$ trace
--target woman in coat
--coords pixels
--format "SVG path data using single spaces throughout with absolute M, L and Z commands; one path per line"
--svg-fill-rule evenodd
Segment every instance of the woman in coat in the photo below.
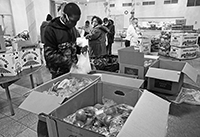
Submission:
M 91 21 L 93 27 L 90 34 L 86 35 L 86 38 L 89 39 L 90 52 L 90 56 L 93 57 L 98 57 L 102 55 L 105 55 L 106 53 L 106 33 L 110 32 L 109 31 L 108 28 L 102 25 L 102 21 L 99 17 L 95 16 L 94 16 Z

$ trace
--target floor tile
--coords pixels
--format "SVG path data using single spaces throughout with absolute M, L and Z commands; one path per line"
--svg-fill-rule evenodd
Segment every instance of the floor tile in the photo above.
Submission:
M 20 95 L 23 95 L 32 89 L 24 87 L 14 84 L 12 85 L 9 87 L 11 92 L 12 92 L 16 93 Z
M 10 116 L 10 118 L 15 119 L 13 120 L 18 120 L 24 117 L 29 114 L 31 113 L 27 111 L 19 108 L 18 107 L 17 105 L 13 105 L 14 110 L 15 114 L 14 116 L 11 116 L 10 112 L 10 107 L 8 106 L 2 109 L 1 112 L 2 113 L 8 116 Z
M 30 128 L 31 127 L 36 123 L 37 123 L 38 119 L 38 115 L 31 113 L 29 113 L 29 114 L 22 118 L 17 121 L 19 122 L 26 126 Z
M 11 122 L 5 126 L 5 127 L 0 130 L 2 135 L 6 137 L 14 137 L 21 133 L 26 129 L 28 128 L 22 124 L 19 123 L 15 121 L 13 121 Z
M 37 124 L 39 123 L 35 122 L 37 123 L 33 124 L 30 128 L 35 131 L 37 132 Z
M 20 106 L 20 104 L 27 98 L 24 96 L 20 96 L 22 97 L 13 98 L 12 100 L 13 104 L 18 105 L 16 106 Z
M 0 135 L 2 133 L 1 130 L 3 128 L 7 126 L 7 124 L 11 123 L 13 120 L 14 122 L 14 120 L 10 118 L 10 117 L 0 113 Z
M 12 92 L 10 89 L 10 93 L 11 99 L 21 97 L 21 95 L 17 94 L 18 93 Z M 0 97 L 7 100 L 6 92 L 2 93 L 1 92 Z
M 34 131 L 28 128 L 29 129 L 27 129 L 21 133 L 16 136 L 17 137 L 37 137 L 37 133 Z
M 8 101 L 6 100 L 8 99 L 4 99 L 0 98 L 0 109 L 5 107 L 9 105 Z M 1 114 L 1 110 L 0 112 Z

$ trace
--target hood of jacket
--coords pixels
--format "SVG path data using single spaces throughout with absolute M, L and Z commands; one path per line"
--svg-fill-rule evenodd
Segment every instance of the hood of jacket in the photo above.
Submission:
M 48 25 L 54 27 L 52 28 L 59 29 L 63 30 L 70 29 L 60 21 L 60 17 L 58 17 L 54 18 L 52 21 L 51 19 L 51 23 L 50 21 Z

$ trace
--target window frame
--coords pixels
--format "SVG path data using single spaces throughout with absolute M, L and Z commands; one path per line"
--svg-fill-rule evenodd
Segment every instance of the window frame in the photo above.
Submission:
M 187 0 L 187 7 L 198 6 L 200 6 L 200 0 L 193 0 L 193 1 L 193 3 L 189 5 L 189 1 L 192 1 L 192 0 Z M 199 2 L 199 3 L 198 4 L 198 2 Z
M 155 5 L 155 1 L 143 1 L 142 4 L 144 6 L 151 5 Z
M 179 0 L 164 0 L 164 4 L 178 4 Z

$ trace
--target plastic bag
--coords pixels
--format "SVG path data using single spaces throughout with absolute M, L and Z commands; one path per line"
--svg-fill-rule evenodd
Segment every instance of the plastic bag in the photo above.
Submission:
M 86 74 L 90 72 L 91 70 L 91 66 L 89 56 L 88 50 L 85 51 L 85 50 L 79 55 L 77 55 L 78 59 L 78 60 L 77 64 L 72 65 L 70 72 L 75 73 L 79 73 Z M 83 48 L 85 49 L 86 45 L 88 48 L 88 40 L 83 37 L 79 37 L 78 39 L 77 37 L 77 45 L 78 45 Z

